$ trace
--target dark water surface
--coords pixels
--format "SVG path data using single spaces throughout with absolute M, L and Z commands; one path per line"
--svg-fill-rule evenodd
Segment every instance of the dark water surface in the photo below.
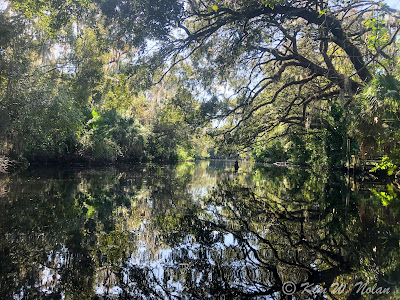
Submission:
M 57 169 L 34 169 L 0 178 L 0 299 L 245 299 L 290 299 L 292 294 L 294 299 L 399 299 L 400 273 L 400 208 L 392 187 L 384 185 L 356 184 L 340 174 L 273 167 L 258 167 L 242 164 L 238 172 L 234 173 L 234 163 L 227 161 L 202 161 L 171 166 L 144 165 L 121 168 L 106 168 L 79 170 Z

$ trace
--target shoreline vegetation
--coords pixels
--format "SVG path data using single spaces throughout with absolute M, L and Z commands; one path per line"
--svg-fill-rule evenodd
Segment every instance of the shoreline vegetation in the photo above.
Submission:
M 120 159 L 100 158 L 86 157 L 78 155 L 68 155 L 59 157 L 42 157 L 30 162 L 26 160 L 19 161 L 10 159 L 4 156 L 0 156 L 0 175 L 10 175 L 15 172 L 30 168 L 65 167 L 88 169 L 101 167 L 135 166 L 144 164 L 159 165 L 176 165 L 182 163 L 193 163 L 210 160 L 239 162 L 239 168 L 242 163 L 248 164 L 252 164 L 260 166 L 267 166 L 279 168 L 294 168 L 314 170 L 322 170 L 336 172 L 346 174 L 351 177 L 357 178 L 358 181 L 382 182 L 397 181 L 397 175 L 393 173 L 389 175 L 385 169 L 378 168 L 378 163 L 373 167 L 357 166 L 348 168 L 345 166 L 330 168 L 323 166 L 318 167 L 310 164 L 294 164 L 291 162 L 264 162 L 256 161 L 252 158 L 248 159 L 239 159 L 230 157 L 200 158 L 195 158 L 184 160 L 163 161 L 139 160 L 119 158 Z M 232 164 L 232 168 L 237 169 Z M 374 167 L 378 170 L 373 170 Z
M 154 164 L 158 165 L 171 164 L 176 164 L 184 162 L 193 162 L 207 160 L 213 160 L 236 161 L 236 159 L 227 157 L 203 158 L 195 158 L 184 160 L 172 160 L 168 161 L 164 160 L 157 161 L 128 159 L 122 158 L 115 159 L 109 158 L 102 158 L 86 157 L 72 154 L 70 155 L 55 157 L 41 157 L 29 162 L 26 160 L 11 160 L 5 156 L 0 156 L 0 174 L 9 174 L 19 170 L 25 169 L 30 167 L 51 166 L 57 167 L 58 166 L 78 166 L 86 168 L 105 166 L 131 165 L 144 164 Z

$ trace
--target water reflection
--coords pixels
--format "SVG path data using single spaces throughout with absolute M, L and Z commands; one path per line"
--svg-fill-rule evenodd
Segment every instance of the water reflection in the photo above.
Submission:
M 345 178 L 337 174 L 271 167 L 252 167 L 242 164 L 237 174 L 234 169 L 234 162 L 220 161 L 204 161 L 197 163 L 186 163 L 175 166 L 145 166 L 83 170 L 64 170 L 46 169 L 32 170 L 0 178 L 0 230 L 2 238 L 0 242 L 0 293 L 3 299 L 86 299 L 107 298 L 130 299 L 167 299 L 240 298 L 279 299 L 290 298 L 291 291 L 285 290 L 285 283 L 292 282 L 297 292 L 293 295 L 296 299 L 323 298 L 341 299 L 384 298 L 399 298 L 400 266 L 399 236 L 400 232 L 398 205 L 383 205 L 377 194 L 386 186 L 375 186 L 373 192 L 367 186 L 358 186 L 356 191 L 351 189 Z M 378 294 L 374 284 L 390 294 Z M 365 289 L 360 289 L 360 282 L 366 283 Z

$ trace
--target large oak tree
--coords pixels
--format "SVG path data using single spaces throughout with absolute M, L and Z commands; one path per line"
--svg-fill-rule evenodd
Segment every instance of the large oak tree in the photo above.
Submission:
M 228 84 L 227 100 L 216 111 L 214 117 L 227 119 L 224 129 L 225 135 L 241 137 L 248 141 L 278 128 L 288 128 L 299 125 L 303 128 L 312 129 L 331 126 L 325 119 L 324 111 L 332 100 L 341 98 L 343 110 L 351 110 L 350 102 L 377 73 L 390 73 L 395 63 L 397 52 L 395 45 L 399 30 L 398 13 L 381 2 L 369 1 L 295 1 L 237 0 L 213 1 L 203 0 L 167 1 L 100 1 L 99 5 L 111 24 L 111 29 L 120 43 L 132 43 L 144 49 L 152 46 L 151 54 L 144 51 L 152 70 L 161 67 L 166 72 L 184 61 L 190 61 L 199 80 L 209 93 L 218 92 L 221 84 Z

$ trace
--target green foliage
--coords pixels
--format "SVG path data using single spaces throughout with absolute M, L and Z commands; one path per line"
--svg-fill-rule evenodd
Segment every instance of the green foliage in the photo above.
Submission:
M 393 175 L 396 170 L 397 170 L 398 166 L 393 163 L 388 156 L 384 156 L 379 164 L 375 164 L 377 165 L 369 171 L 371 172 L 375 172 L 378 170 L 387 170 L 387 174 L 390 176 Z
M 107 33 L 111 28 L 104 24 L 104 19 L 93 10 L 95 6 L 85 1 L 68 1 L 61 3 L 50 1 L 32 1 L 24 2 L 16 0 L 11 3 L 12 9 L 23 13 L 12 19 L 7 13 L 0 13 L 1 30 L 0 49 L 2 54 L 0 58 L 0 123 L 1 151 L 20 158 L 25 157 L 31 160 L 39 159 L 56 158 L 72 154 L 101 159 L 114 159 L 122 158 L 136 161 L 150 159 L 161 160 L 194 159 L 195 150 L 188 134 L 189 128 L 185 122 L 195 123 L 196 116 L 194 102 L 189 107 L 185 101 L 190 99 L 190 93 L 182 89 L 174 98 L 180 101 L 181 116 L 178 110 L 166 108 L 165 116 L 158 118 L 163 106 L 157 107 L 151 98 L 154 95 L 141 93 L 141 87 L 133 85 L 138 81 L 132 73 L 137 71 L 129 61 L 133 54 L 130 47 L 123 46 L 123 52 L 118 49 L 117 37 L 111 40 Z M 84 8 L 85 16 L 77 22 L 76 17 L 81 13 Z M 64 19 L 61 15 L 67 6 L 70 11 Z M 167 104 L 173 108 L 176 104 Z
M 328 121 L 329 126 L 321 130 L 315 134 L 311 131 L 309 133 L 301 131 L 293 131 L 282 137 L 274 140 L 266 145 L 254 147 L 252 153 L 256 161 L 265 162 L 290 161 L 296 164 L 332 168 L 339 168 L 343 166 L 346 156 L 347 129 L 343 113 L 343 109 L 336 103 L 332 103 L 330 109 Z
M 391 185 L 387 185 L 387 191 L 380 191 L 380 192 L 374 189 L 370 190 L 376 198 L 380 201 L 383 206 L 387 207 L 389 206 L 394 208 L 397 206 L 398 208 L 400 204 L 399 199 L 398 190 L 397 192 L 393 184 L 389 184 Z
M 347 128 L 343 109 L 337 104 L 333 104 L 331 107 L 330 117 L 331 115 L 331 126 L 325 132 L 323 135 L 326 156 L 327 158 L 327 165 L 330 167 L 339 167 L 343 166 L 346 159 L 346 152 L 347 148 L 346 144 L 347 140 Z
M 269 8 L 274 9 L 275 5 L 280 4 L 286 3 L 285 2 L 285 0 L 265 0 L 262 2 L 264 2 L 266 7 L 271 7 Z
M 104 67 L 105 59 L 101 37 L 99 35 L 94 29 L 85 29 L 82 35 L 73 40 L 72 45 L 71 44 L 73 50 L 70 55 L 69 59 L 75 69 L 75 73 L 71 83 L 71 93 L 77 103 L 83 107 L 89 104 L 89 101 L 99 102 L 101 95 L 100 91 L 98 90 L 103 79 L 104 73 Z
M 150 159 L 154 161 L 177 161 L 178 157 L 177 150 L 179 138 L 179 133 L 178 129 L 173 123 L 157 121 L 152 125 L 152 130 L 147 139 L 147 152 Z
M 74 101 L 69 96 L 65 89 L 54 89 L 49 92 L 44 92 L 48 88 L 47 83 L 27 94 L 23 98 L 25 103 L 21 105 L 18 118 L 12 123 L 13 135 L 13 151 L 16 156 L 22 155 L 27 158 L 32 159 L 40 157 L 43 158 L 47 156 L 51 157 L 60 156 L 73 151 L 76 149 L 78 137 L 82 129 L 83 114 L 76 106 Z
M 379 16 L 368 19 L 365 23 L 366 26 L 370 31 L 367 43 L 369 49 L 378 49 L 382 47 L 388 42 L 389 36 L 387 29 L 385 26 L 386 20 L 384 19 L 384 15 L 379 15 Z
M 167 1 L 161 0 L 153 0 L 150 2 L 146 0 L 140 0 L 136 1 L 98 1 L 101 12 L 107 17 L 107 26 L 109 24 L 114 35 L 114 39 L 123 45 L 127 43 L 136 46 L 145 47 L 146 39 L 155 39 L 166 40 L 170 32 L 180 20 L 180 15 L 183 9 L 183 5 L 180 1 L 174 0 Z
M 270 163 L 286 161 L 289 159 L 289 154 L 287 153 L 282 141 L 280 140 L 275 140 L 264 146 L 256 146 L 253 150 L 253 155 L 254 159 L 258 162 L 268 162 Z
M 387 74 L 387 75 L 378 74 L 375 78 L 371 80 L 367 86 L 363 90 L 361 96 L 364 100 L 364 109 L 372 113 L 379 113 L 381 117 L 388 117 L 392 113 L 397 112 L 399 108 L 400 98 L 400 82 L 392 75 Z
M 104 233 L 99 236 L 99 251 L 101 251 L 103 257 L 109 262 L 113 264 L 121 263 L 123 259 L 126 259 L 126 254 L 129 250 L 130 243 L 131 244 L 129 240 L 131 237 L 129 233 L 125 231 L 121 232 L 122 231 L 112 231 L 108 233 Z
M 304 136 L 298 135 L 295 133 L 289 136 L 289 143 L 287 147 L 287 151 L 289 156 L 289 160 L 296 164 L 298 164 L 303 165 L 307 163 L 309 159 L 311 154 L 307 148 L 307 142 L 304 138 Z
M 186 161 L 193 160 L 195 156 L 195 150 L 194 148 L 186 149 L 183 146 L 179 145 L 178 145 L 177 150 L 177 159 L 180 161 Z
M 101 114 L 100 114 L 94 110 L 92 112 L 92 118 L 87 122 L 80 140 L 82 152 L 82 154 L 97 158 L 111 158 L 115 160 L 119 157 L 123 157 L 136 160 L 141 160 L 144 142 L 143 137 L 139 131 L 139 126 L 135 124 L 135 120 L 132 118 L 125 118 L 119 115 L 114 108 Z
M 88 0 L 68 0 L 64 1 L 50 0 L 13 0 L 12 2 L 16 11 L 21 12 L 29 19 L 37 17 L 46 25 L 46 30 L 54 35 L 64 26 L 73 21 L 78 20 L 89 6 L 92 1 Z
M 400 107 L 400 83 L 396 77 L 392 74 L 383 75 L 379 74 L 365 87 L 360 95 L 359 101 L 361 108 L 356 120 L 354 120 L 354 127 L 357 127 L 356 134 L 360 139 L 369 135 L 374 136 L 379 145 L 379 150 L 378 154 L 382 156 L 388 156 L 394 163 L 398 164 L 400 156 L 398 144 L 400 137 L 399 131 L 400 127 L 400 120 L 398 112 Z

